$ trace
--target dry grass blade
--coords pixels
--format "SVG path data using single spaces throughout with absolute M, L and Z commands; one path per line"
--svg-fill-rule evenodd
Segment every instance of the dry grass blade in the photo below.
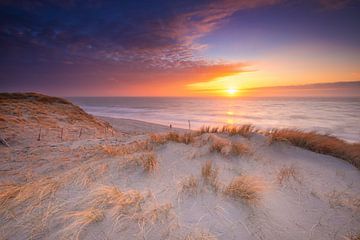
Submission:
M 234 198 L 235 199 L 244 200 L 247 202 L 252 203 L 256 203 L 260 200 L 262 196 L 261 195 L 262 193 L 265 189 L 265 184 L 263 180 L 257 177 L 253 176 L 239 176 L 234 179 L 231 182 L 226 188 L 224 192 L 227 195 Z

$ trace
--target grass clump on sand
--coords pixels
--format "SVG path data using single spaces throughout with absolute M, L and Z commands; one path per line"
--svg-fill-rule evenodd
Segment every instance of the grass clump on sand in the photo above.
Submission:
M 343 159 L 354 165 L 356 167 L 360 169 L 360 144 L 358 143 L 354 144 L 346 142 L 336 137 L 327 135 L 323 135 L 315 132 L 303 132 L 299 130 L 295 129 L 274 129 L 266 133 L 270 138 L 270 143 L 280 141 L 287 142 L 295 146 L 310 150 L 319 153 L 333 156 L 339 158 Z
M 239 156 L 240 155 L 250 154 L 250 148 L 245 144 L 237 142 L 231 142 L 230 140 L 216 136 L 217 135 L 212 135 L 211 138 L 211 145 L 210 150 L 213 151 L 218 152 L 226 156 L 233 155 Z
M 180 183 L 180 192 L 183 193 L 187 193 L 193 195 L 195 195 L 197 193 L 199 184 L 198 181 L 198 180 L 195 176 L 191 175 L 183 179 Z
M 116 212 L 126 212 L 129 208 L 138 207 L 144 198 L 140 192 L 132 190 L 124 192 L 114 186 L 110 186 L 104 185 L 96 188 L 92 191 L 90 195 L 91 197 L 89 201 L 90 205 L 99 207 L 104 208 L 114 207 L 116 210 Z
M 150 153 L 143 154 L 141 157 L 142 164 L 144 171 L 149 173 L 155 171 L 158 166 L 158 162 L 156 156 L 154 152 L 148 152 Z
M 195 229 L 195 230 L 189 233 L 185 236 L 184 240 L 217 240 L 217 237 L 212 234 L 209 232 L 197 229 Z
M 21 206 L 26 205 L 28 211 L 31 211 L 36 208 L 45 200 L 52 196 L 60 188 L 60 183 L 49 177 L 45 177 L 38 180 L 23 184 L 10 184 L 1 186 L 0 197 L 0 215 L 12 212 L 16 208 Z
M 152 150 L 152 148 L 149 143 L 148 141 L 135 141 L 125 145 L 102 145 L 101 148 L 102 152 L 110 156 L 120 156 L 132 154 L 141 151 L 147 151 Z
M 239 126 L 226 125 L 222 127 L 218 127 L 202 126 L 199 131 L 200 134 L 209 133 L 223 133 L 228 134 L 231 136 L 239 135 L 247 138 L 251 137 L 253 134 L 258 132 L 258 131 L 254 126 L 250 124 L 248 124 Z
M 262 197 L 262 193 L 265 189 L 265 184 L 263 180 L 257 177 L 253 176 L 249 176 L 243 175 L 245 176 L 239 176 L 233 179 L 227 187 L 225 188 L 224 193 L 229 196 L 235 199 L 242 200 L 243 200 L 249 203 L 256 203 L 260 201 Z
M 360 233 L 356 234 L 355 234 L 352 233 L 347 235 L 342 239 L 347 240 L 360 240 Z
M 80 239 L 80 234 L 84 231 L 86 227 L 93 223 L 98 222 L 103 220 L 104 216 L 101 210 L 94 208 L 89 208 L 84 210 L 78 211 L 74 211 L 67 213 L 66 214 L 62 216 L 62 220 L 67 224 L 65 228 L 61 230 L 60 234 L 63 238 L 64 239 Z
M 220 182 L 219 184 L 218 177 L 219 171 L 217 167 L 213 166 L 212 162 L 209 160 L 203 164 L 201 171 L 201 174 L 205 184 L 206 184 L 210 185 L 215 192 L 219 191 L 220 187 Z
M 196 133 L 186 133 L 182 134 L 175 132 L 168 132 L 170 133 L 162 134 L 151 134 L 150 137 L 150 141 L 157 144 L 164 144 L 169 141 L 180 143 L 189 144 L 194 142 L 194 139 L 196 135 Z
M 295 167 L 293 166 L 287 166 L 289 167 L 284 167 L 280 168 L 277 174 L 277 181 L 280 185 L 284 183 L 285 182 L 292 180 L 290 179 L 294 180 L 299 183 L 301 182 L 299 178 L 298 173 Z

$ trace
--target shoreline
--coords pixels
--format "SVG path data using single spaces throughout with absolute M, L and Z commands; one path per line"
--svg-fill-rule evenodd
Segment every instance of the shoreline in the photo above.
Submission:
M 180 132 L 184 132 L 189 131 L 189 130 L 182 128 L 171 128 L 168 126 L 156 123 L 132 119 L 107 117 L 94 115 L 97 118 L 107 122 L 114 128 L 119 131 L 123 133 L 130 134 L 137 134 L 156 133 L 160 133 L 169 132 L 170 130 Z

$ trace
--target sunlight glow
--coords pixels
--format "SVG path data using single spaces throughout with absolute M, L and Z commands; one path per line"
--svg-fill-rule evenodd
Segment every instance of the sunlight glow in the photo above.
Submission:
M 232 96 L 235 95 L 238 91 L 239 90 L 232 88 L 230 88 L 226 90 L 227 93 Z

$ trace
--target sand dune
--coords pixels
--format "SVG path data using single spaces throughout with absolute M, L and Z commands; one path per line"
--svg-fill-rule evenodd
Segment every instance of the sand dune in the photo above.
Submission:
M 204 128 L 200 131 L 187 131 L 133 120 L 96 118 L 87 114 L 70 103 L 40 95 L 7 95 L 1 94 L 0 120 L 2 137 L 10 146 L 0 145 L 0 239 L 230 239 L 358 239 L 360 226 L 360 173 L 358 167 L 358 145 L 352 145 L 352 160 L 326 155 L 311 148 L 273 137 L 248 126 L 236 129 L 230 128 Z M 50 128 L 79 130 L 83 127 L 84 135 L 75 134 L 60 138 L 45 131 Z M 38 142 L 37 136 L 40 126 L 45 133 Z M 85 132 L 94 129 L 94 135 Z

